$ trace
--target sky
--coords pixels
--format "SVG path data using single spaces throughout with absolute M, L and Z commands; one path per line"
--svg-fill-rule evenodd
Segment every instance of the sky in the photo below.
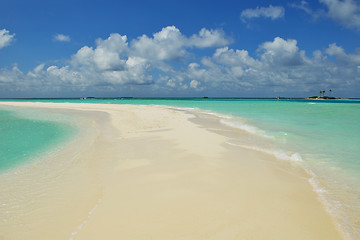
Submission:
M 156 0 L 151 1 L 137 0 L 128 1 L 116 0 L 64 0 L 60 1 L 36 0 L 2 0 L 0 4 L 0 98 L 67 97 L 200 97 L 306 97 L 318 95 L 320 91 L 326 91 L 325 95 L 337 97 L 360 97 L 360 0 L 254 0 L 250 1 Z

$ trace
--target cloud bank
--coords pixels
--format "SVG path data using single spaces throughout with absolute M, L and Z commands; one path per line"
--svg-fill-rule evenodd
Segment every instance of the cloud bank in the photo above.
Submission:
M 198 33 L 188 36 L 182 34 L 180 30 L 174 26 L 168 26 L 155 33 L 151 36 L 143 35 L 131 40 L 125 35 L 114 33 L 105 39 L 96 39 L 94 46 L 83 46 L 76 52 L 62 65 L 50 65 L 43 63 L 26 73 L 22 71 L 16 66 L 0 69 L 0 83 L 2 94 L 25 95 L 29 97 L 45 96 L 77 96 L 90 93 L 115 96 L 121 95 L 150 96 L 196 96 L 200 95 L 221 96 L 253 96 L 272 97 L 277 95 L 286 96 L 306 96 L 317 93 L 321 89 L 333 89 L 334 93 L 349 92 L 349 89 L 360 89 L 360 52 L 348 53 L 340 46 L 335 43 L 330 44 L 326 49 L 317 50 L 309 54 L 299 48 L 297 40 L 277 37 L 259 45 L 257 51 L 251 55 L 246 49 L 233 49 L 229 47 L 231 40 L 222 30 L 201 29 Z M 211 55 L 197 54 L 205 48 L 210 49 Z M 30 96 L 24 93 L 35 94 Z

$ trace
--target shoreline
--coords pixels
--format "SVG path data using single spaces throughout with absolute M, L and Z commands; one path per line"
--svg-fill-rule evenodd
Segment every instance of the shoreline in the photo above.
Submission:
M 79 195 L 74 199 L 85 203 L 79 209 L 65 205 L 59 209 L 71 208 L 58 216 L 58 231 L 64 232 L 62 236 L 68 239 L 115 239 L 119 238 L 130 239 L 182 239 L 235 239 L 248 238 L 263 239 L 270 236 L 276 239 L 342 239 L 334 223 L 308 182 L 306 173 L 298 167 L 277 160 L 273 157 L 266 154 L 233 146 L 226 144 L 227 138 L 218 132 L 226 130 L 205 118 L 200 119 L 187 111 L 175 110 L 165 106 L 156 106 L 50 103 L 3 103 L 12 106 L 61 109 L 69 114 L 82 114 L 85 126 L 94 129 L 82 136 L 81 140 L 88 138 L 80 149 L 79 156 L 80 161 L 70 162 L 64 175 L 57 176 L 61 184 L 57 188 L 63 192 L 64 200 L 70 196 L 66 188 L 68 182 L 78 182 L 71 192 Z M 42 232 L 35 228 L 32 233 L 34 238 L 46 235 L 54 239 L 65 239 L 52 236 L 50 230 Z M 45 198 L 45 205 L 53 206 L 56 201 Z M 39 212 L 41 218 L 50 214 L 44 210 Z M 55 162 L 60 162 L 65 156 L 55 156 Z M 64 220 L 70 218 L 75 221 L 64 224 Z M 70 147 L 68 151 L 69 156 L 75 150 Z

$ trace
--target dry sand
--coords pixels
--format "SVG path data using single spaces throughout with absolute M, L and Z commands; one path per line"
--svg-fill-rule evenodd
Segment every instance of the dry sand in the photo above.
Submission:
M 140 240 L 217 239 L 342 239 L 331 217 L 326 211 L 308 181 L 309 176 L 300 167 L 277 160 L 272 156 L 226 144 L 227 138 L 221 131 L 230 131 L 209 118 L 198 119 L 188 112 L 165 107 L 151 106 L 53 103 L 0 103 L 0 105 L 39 108 L 51 112 L 74 116 L 83 130 L 72 142 L 40 160 L 4 174 L 0 175 L 0 214 L 4 219 L 0 223 L 0 239 L 50 239 L 105 240 L 118 239 Z

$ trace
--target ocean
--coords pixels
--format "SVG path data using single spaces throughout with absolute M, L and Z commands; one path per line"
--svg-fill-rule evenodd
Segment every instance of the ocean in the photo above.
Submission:
M 254 137 L 250 139 L 229 139 L 228 144 L 235 145 L 274 155 L 280 160 L 293 162 L 302 166 L 310 175 L 309 181 L 329 212 L 330 212 L 349 239 L 360 239 L 360 113 L 360 100 L 335 100 L 273 99 L 94 99 L 64 99 L 2 100 L 0 101 L 74 102 L 116 104 L 166 105 L 217 116 L 221 123 L 244 131 Z M 69 130 L 58 122 L 44 121 L 35 121 L 21 117 L 9 111 L 5 111 L 0 109 L 0 129 L 1 137 L 0 156 L 0 169 L 9 169 L 29 160 L 34 153 L 38 153 L 66 136 Z M 48 141 L 50 136 L 55 136 L 52 143 Z

